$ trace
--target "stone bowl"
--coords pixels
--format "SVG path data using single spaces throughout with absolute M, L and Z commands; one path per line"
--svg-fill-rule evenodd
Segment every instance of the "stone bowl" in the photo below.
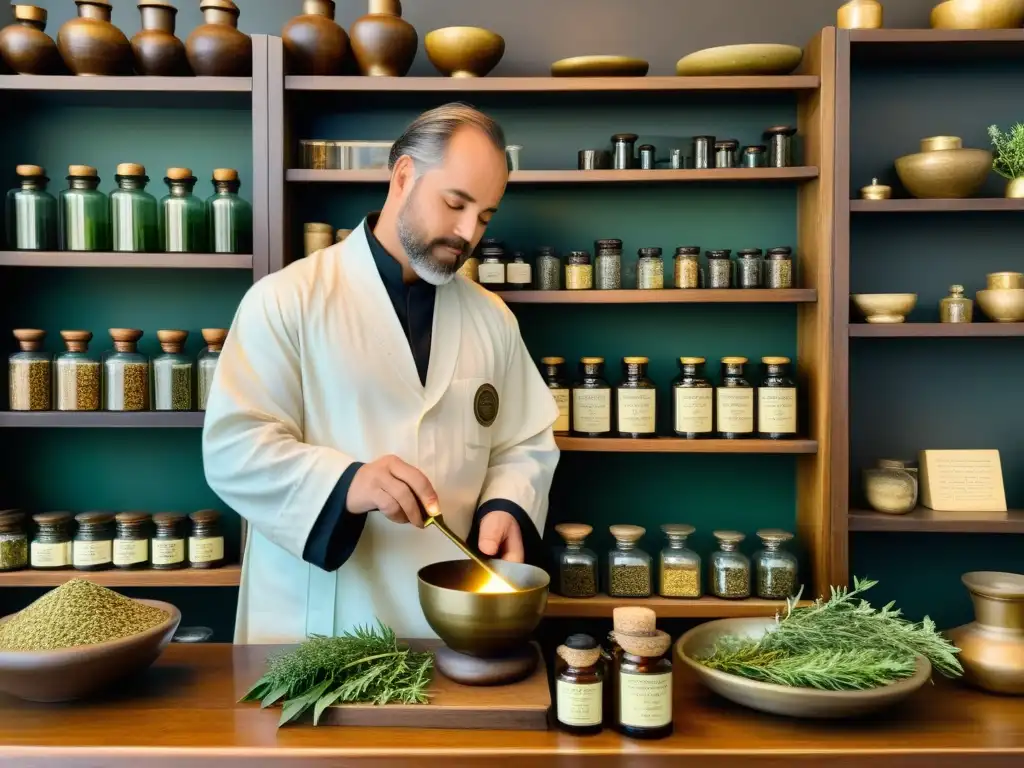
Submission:
M 124 678 L 140 673 L 152 665 L 171 641 L 181 619 L 180 610 L 167 602 L 138 599 L 139 603 L 165 610 L 169 615 L 165 622 L 133 636 L 107 642 L 56 650 L 34 651 L 14 651 L 0 650 L 0 691 L 24 700 L 36 702 L 65 702 L 84 698 L 97 693 Z M 10 619 L 13 614 L 0 619 L 0 623 Z
M 991 151 L 980 149 L 964 149 L 959 137 L 932 137 L 921 140 L 921 151 L 898 158 L 895 162 L 896 172 L 907 191 L 915 198 L 968 198 L 980 190 L 992 169 L 993 155 Z
M 1019 29 L 1024 21 L 1024 0 L 948 0 L 934 7 L 930 19 L 932 28 L 941 29 Z
M 917 301 L 917 294 L 911 293 L 892 293 L 890 294 L 853 294 L 852 299 L 857 308 L 863 313 L 868 323 L 902 323 L 915 306 Z
M 444 75 L 457 78 L 486 76 L 500 61 L 505 51 L 505 41 L 500 35 L 483 28 L 463 26 L 443 28 L 431 31 L 425 37 L 424 43 L 429 60 Z
M 1024 321 L 1024 289 L 985 289 L 977 291 L 976 299 L 981 310 L 991 321 L 1003 323 L 1012 323 Z

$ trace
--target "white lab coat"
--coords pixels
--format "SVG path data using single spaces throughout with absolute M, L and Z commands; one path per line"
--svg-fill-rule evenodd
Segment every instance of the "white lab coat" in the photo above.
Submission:
M 434 637 L 419 607 L 416 573 L 425 564 L 462 556 L 438 531 L 391 523 L 378 512 L 370 513 L 355 552 L 337 572 L 326 572 L 301 560 L 305 542 L 325 502 L 348 464 L 394 454 L 423 471 L 438 492 L 440 508 L 450 527 L 465 538 L 478 505 L 497 497 L 517 502 L 543 532 L 549 489 L 559 454 L 551 431 L 558 411 L 522 340 L 514 317 L 501 300 L 461 276 L 437 289 L 426 387 L 421 384 L 410 349 L 360 226 L 343 242 L 301 260 L 253 285 L 239 306 L 216 370 L 203 430 L 204 473 L 211 488 L 249 522 L 237 614 L 235 643 L 297 642 L 311 634 L 333 634 L 380 619 L 405 637 Z M 473 411 L 477 390 L 488 382 L 499 392 L 498 416 L 490 427 L 481 426 Z

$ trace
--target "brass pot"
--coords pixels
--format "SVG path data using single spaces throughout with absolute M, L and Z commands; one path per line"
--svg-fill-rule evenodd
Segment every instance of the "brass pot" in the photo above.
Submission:
M 893 293 L 891 294 L 853 294 L 851 298 L 856 306 L 864 315 L 867 323 L 903 323 L 907 314 L 911 313 L 917 302 L 917 294 L 909 293 Z
M 1001 289 L 986 289 L 977 291 L 976 300 L 982 312 L 994 322 L 1013 323 L 1024 321 L 1024 288 Z
M 930 18 L 932 28 L 953 29 L 1019 29 L 1024 21 L 1024 0 L 948 0 L 934 7 Z
M 205 23 L 195 28 L 186 41 L 186 50 L 189 63 L 197 76 L 251 77 L 252 73 L 252 42 L 250 37 L 237 29 L 239 10 L 232 0 L 202 0 L 200 7 L 203 13 Z
M 962 581 L 969 591 L 974 605 L 975 621 L 947 632 L 951 642 L 961 649 L 959 659 L 964 668 L 964 680 L 978 687 L 996 693 L 1024 695 L 1024 575 L 998 572 L 973 572 L 962 575 Z
M 369 14 L 356 20 L 350 30 L 350 35 L 352 50 L 361 73 L 370 76 L 406 76 L 413 62 L 418 44 L 418 36 L 414 27 L 401 17 L 402 11 L 400 0 L 369 0 Z
M 293 18 L 285 24 L 281 33 L 289 74 L 326 76 L 341 74 L 349 48 L 349 37 L 345 30 L 335 22 L 335 0 L 303 0 L 303 14 Z
M 429 60 L 442 74 L 452 77 L 482 77 L 487 75 L 500 61 L 505 51 L 505 41 L 501 36 L 489 30 L 475 27 L 447 27 L 429 32 L 425 37 L 425 47 Z
M 1009 181 L 1006 186 L 1005 197 L 1013 199 L 1024 199 L 1024 176 Z
M 849 0 L 837 11 L 837 27 L 847 29 L 877 29 L 883 27 L 883 8 L 879 0 Z
M 59 72 L 63 66 L 56 43 L 45 32 L 47 17 L 46 9 L 29 5 L 14 5 L 15 22 L 0 30 L 0 57 L 14 73 L 44 75 Z
M 975 194 L 983 185 L 992 168 L 993 158 L 992 152 L 980 149 L 964 149 L 959 137 L 932 137 L 921 140 L 921 151 L 898 158 L 895 162 L 897 174 L 909 193 L 916 198 L 964 198 Z
M 72 73 L 83 76 L 109 76 L 130 74 L 132 69 L 132 53 L 130 44 L 123 32 L 111 23 L 111 5 L 109 0 L 76 0 L 79 16 L 66 22 L 58 32 L 57 45 L 63 60 Z
M 989 289 L 1015 289 L 1024 288 L 1024 273 L 1007 271 L 990 273 L 986 277 L 986 287 Z
M 175 35 L 175 20 L 177 9 L 170 0 L 140 0 L 138 5 L 141 15 L 141 30 L 130 40 L 135 62 L 135 70 L 139 75 L 152 76 L 186 76 L 191 74 L 187 60 L 185 46 Z

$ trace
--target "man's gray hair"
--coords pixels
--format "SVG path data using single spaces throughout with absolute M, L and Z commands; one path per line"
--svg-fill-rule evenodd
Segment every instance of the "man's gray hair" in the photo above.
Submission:
M 400 156 L 408 155 L 412 158 L 418 175 L 442 163 L 449 143 L 455 132 L 462 127 L 474 127 L 482 131 L 501 153 L 505 154 L 506 142 L 503 130 L 498 123 L 488 116 L 467 104 L 455 102 L 443 105 L 423 113 L 410 124 L 400 138 L 395 141 L 390 152 L 388 168 L 393 169 Z

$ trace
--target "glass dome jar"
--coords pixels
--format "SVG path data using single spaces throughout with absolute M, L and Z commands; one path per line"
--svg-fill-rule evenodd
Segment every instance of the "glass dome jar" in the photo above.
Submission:
M 69 187 L 59 193 L 58 208 L 60 243 L 61 250 L 90 252 L 110 250 L 110 207 L 108 197 L 98 189 L 100 179 L 95 168 L 83 165 L 70 165 L 67 179 Z
M 144 333 L 140 330 L 114 328 L 109 331 L 114 343 L 114 350 L 104 358 L 104 408 L 109 411 L 148 411 L 150 406 L 149 365 L 147 356 L 137 351 L 137 343 Z
M 558 593 L 566 597 L 577 598 L 593 597 L 597 592 L 597 557 L 595 553 L 584 546 L 586 538 L 592 533 L 592 527 L 584 524 L 565 523 L 554 526 L 556 531 L 565 543 L 565 547 L 559 554 L 559 584 Z
M 798 560 L 792 553 L 782 548 L 784 544 L 794 538 L 792 533 L 777 529 L 764 529 L 756 532 L 764 547 L 756 553 L 754 559 L 756 574 L 757 596 L 764 599 L 785 599 L 794 595 L 797 588 Z
M 216 369 L 227 334 L 227 329 L 202 329 L 202 335 L 208 346 L 198 356 L 198 389 L 199 401 L 198 406 L 199 410 L 206 410 L 208 400 Z
M 206 207 L 203 201 L 193 194 L 197 180 L 189 168 L 169 168 L 164 180 L 170 192 L 160 201 L 159 214 L 161 239 L 163 250 L 169 253 L 202 253 L 206 248 Z
M 749 558 L 737 549 L 746 536 L 736 531 L 715 531 L 713 535 L 718 540 L 719 548 L 711 555 L 711 591 L 715 597 L 730 599 L 741 599 L 750 597 L 750 579 L 751 563 Z
M 249 202 L 239 195 L 240 182 L 237 170 L 223 168 L 214 170 L 213 175 L 214 194 L 206 200 L 206 214 L 208 222 L 210 252 L 217 253 L 246 254 L 252 252 L 252 208 Z
M 88 346 L 93 336 L 92 332 L 81 330 L 67 330 L 59 332 L 67 350 L 58 355 L 55 362 L 56 376 L 56 410 L 61 411 L 97 411 L 100 407 L 101 377 L 101 368 L 99 360 L 88 352 Z
M 5 226 L 8 248 L 12 250 L 51 251 L 56 250 L 58 224 L 57 201 L 46 189 L 49 180 L 42 167 L 34 165 L 18 165 L 15 170 L 20 184 L 7 193 L 5 209 Z
M 676 524 L 668 524 L 661 527 L 668 540 L 668 545 L 660 552 L 659 585 L 660 594 L 665 597 L 697 598 L 701 597 L 701 558 L 696 552 L 687 547 L 687 538 L 695 532 L 693 525 Z
M 145 189 L 149 179 L 142 164 L 122 163 L 117 166 L 116 182 L 118 186 L 110 196 L 112 250 L 118 252 L 152 253 L 159 251 L 159 238 L 157 204 L 156 198 Z
M 42 329 L 17 329 L 12 332 L 18 342 L 19 350 L 9 355 L 9 408 L 13 411 L 43 411 L 50 410 L 52 406 L 52 365 L 51 356 L 42 349 L 46 334 Z
M 652 560 L 649 554 L 637 546 L 637 542 L 645 533 L 645 528 L 633 525 L 612 525 L 609 531 L 616 541 L 616 547 L 609 552 L 608 561 L 608 595 L 614 597 L 649 597 L 651 593 L 651 576 Z
M 182 330 L 158 330 L 157 335 L 163 353 L 153 358 L 153 408 L 158 411 L 189 411 L 192 406 L 192 397 L 193 359 L 182 352 L 189 332 Z

